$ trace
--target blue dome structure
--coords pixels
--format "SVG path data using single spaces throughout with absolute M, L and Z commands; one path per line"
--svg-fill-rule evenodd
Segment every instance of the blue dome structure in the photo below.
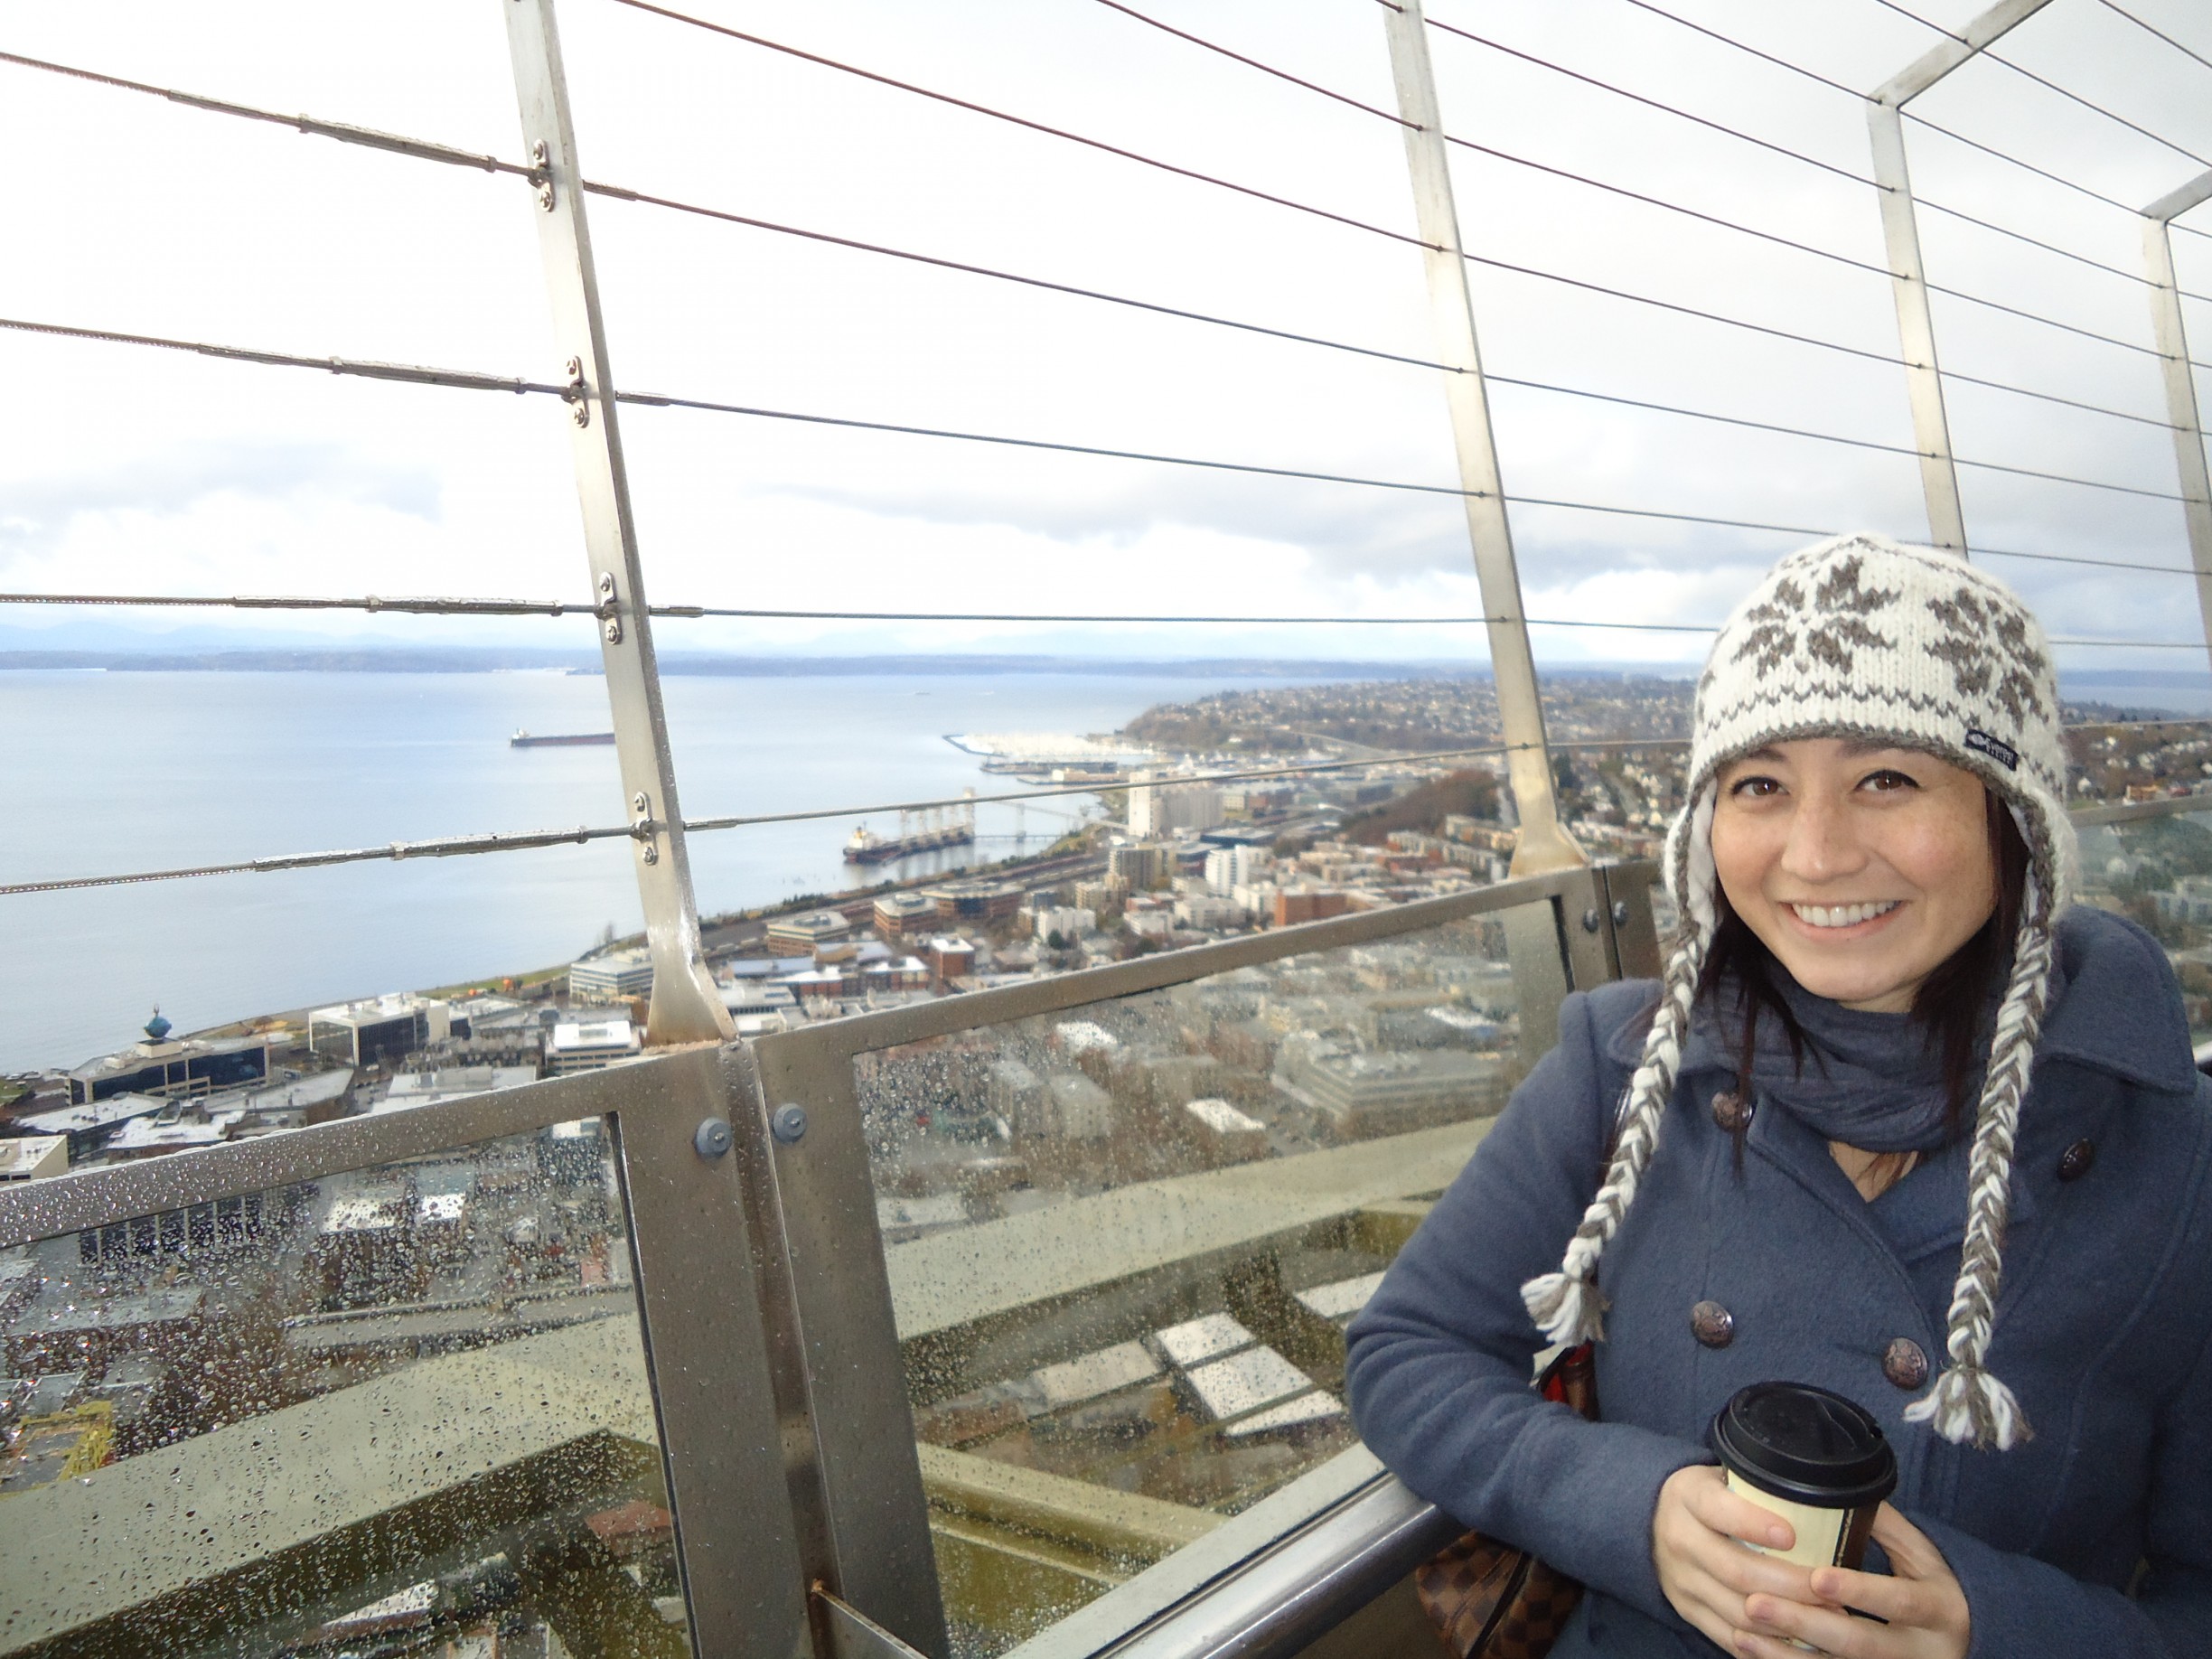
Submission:
M 161 1015 L 156 1005 L 152 1017 L 144 1027 L 147 1039 L 157 1044 L 164 1040 L 173 1027 L 171 1023 Z

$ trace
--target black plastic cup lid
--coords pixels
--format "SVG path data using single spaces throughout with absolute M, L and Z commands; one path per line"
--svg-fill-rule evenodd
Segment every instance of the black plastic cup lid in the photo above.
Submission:
M 1897 1486 L 1897 1459 L 1874 1417 L 1852 1401 L 1833 1392 L 1806 1384 L 1767 1381 L 1741 1389 L 1716 1416 L 1708 1439 L 1725 1467 L 1774 1495 L 1819 1508 L 1854 1508 L 1886 1498 Z

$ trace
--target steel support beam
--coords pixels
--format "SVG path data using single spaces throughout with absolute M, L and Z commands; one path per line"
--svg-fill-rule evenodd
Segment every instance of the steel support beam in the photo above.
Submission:
M 1965 558 L 1968 545 L 1938 363 L 1930 300 L 1922 260 L 1902 123 L 1903 106 L 2048 4 L 2049 0 L 2001 0 L 1876 90 L 1868 107 L 1874 173 L 1879 189 L 1882 226 L 1898 319 L 1900 339 L 1932 544 Z
M 2144 243 L 2154 333 L 2176 453 L 2185 520 L 2208 652 L 2212 651 L 2212 473 L 2208 473 L 2205 436 L 2196 389 L 2170 239 L 2171 220 L 2212 197 L 2212 170 L 2145 208 Z
M 666 1058 L 632 1085 L 638 1098 L 615 1116 L 644 1347 L 663 1448 L 664 1467 L 692 1640 L 698 1659 L 809 1659 L 812 1653 L 802 1550 L 783 1484 L 786 1448 L 773 1387 L 776 1349 L 788 1340 L 773 1308 L 763 1305 L 755 1242 L 762 1225 L 731 1151 L 732 1120 L 749 1115 L 753 1103 L 740 1049 L 702 1047 Z
M 1516 877 L 1587 865 L 1587 857 L 1559 820 L 1555 787 L 1476 333 L 1471 296 L 1420 0 L 1385 5 L 1384 19 L 1406 147 L 1440 360 L 1457 370 L 1446 382 L 1474 561 L 1486 615 L 1494 677 L 1521 831 L 1510 871 Z
M 617 421 L 603 322 L 552 0 L 506 0 L 506 18 L 526 155 L 534 164 L 539 238 L 556 333 L 555 357 L 570 386 L 573 452 L 627 814 L 633 826 L 633 856 L 655 975 L 645 1039 L 653 1045 L 728 1037 L 735 1030 L 705 965 Z

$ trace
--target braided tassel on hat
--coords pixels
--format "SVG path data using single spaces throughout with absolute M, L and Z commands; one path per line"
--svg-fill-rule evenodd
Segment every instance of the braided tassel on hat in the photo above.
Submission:
M 2018 1120 L 2045 1009 L 2053 943 L 2041 894 L 2033 884 L 2026 893 L 2011 973 L 1992 1034 L 1990 1062 L 1970 1155 L 1968 1224 L 1948 1320 L 1946 1348 L 1951 1362 L 1927 1394 L 1905 1408 L 1906 1420 L 1929 1423 L 1945 1440 L 2002 1451 L 2032 1436 L 2032 1430 L 2011 1391 L 1985 1366 L 2001 1273 L 2001 1250 L 2010 1210 L 2012 1159 Z
M 1691 914 L 1664 973 L 1660 1003 L 1622 1107 L 1614 1152 L 1603 1183 L 1570 1241 L 1560 1270 L 1530 1279 L 1522 1286 L 1523 1298 L 1532 1318 L 1551 1342 L 1571 1345 L 1601 1338 L 1605 1300 L 1597 1284 L 1598 1262 L 1634 1199 L 1655 1146 L 1660 1122 L 1674 1085 L 1682 1049 L 1713 929 L 1714 915 L 1709 898 L 1701 904 L 1693 895 Z M 1711 789 L 1680 815 L 1669 836 L 1668 861 L 1682 891 L 1682 871 L 1700 846 L 1709 848 L 1713 795 Z M 1709 883 L 1689 886 L 1694 896 L 1710 893 Z
M 1532 1318 L 1552 1342 L 1570 1345 L 1602 1337 L 1602 1317 L 1606 1303 L 1596 1280 L 1598 1260 L 1633 1201 L 1656 1142 L 1660 1120 L 1673 1092 L 1681 1052 L 1705 957 L 1708 934 L 1694 929 L 1678 946 L 1666 968 L 1662 996 L 1640 1065 L 1631 1080 L 1613 1157 L 1604 1181 L 1570 1240 L 1560 1270 L 1529 1279 L 1521 1293 Z

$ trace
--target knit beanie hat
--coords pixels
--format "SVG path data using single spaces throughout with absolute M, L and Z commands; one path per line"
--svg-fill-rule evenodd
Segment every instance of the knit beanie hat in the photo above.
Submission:
M 2016 1399 L 1987 1366 L 2007 1216 L 2016 1127 L 2045 1008 L 2056 918 L 2072 897 L 2078 846 L 2063 806 L 2067 769 L 2053 667 L 2043 629 L 2007 586 L 1951 555 L 1861 533 L 1823 542 L 1782 559 L 1722 626 L 1696 689 L 1686 802 L 1667 834 L 1664 874 L 1682 920 L 1664 972 L 1659 1007 L 1622 1107 L 1616 1148 L 1603 1184 L 1568 1246 L 1560 1271 L 1529 1280 L 1523 1294 L 1534 1320 L 1556 1343 L 1600 1338 L 1605 1302 L 1596 1281 L 1599 1257 L 1636 1195 L 1671 1095 L 1694 998 L 1718 921 L 1711 830 L 1720 767 L 1768 744 L 1825 736 L 1871 739 L 1924 751 L 1973 773 L 2009 808 L 2032 858 L 2009 975 L 1994 1024 L 1969 1160 L 1969 1219 L 1947 1326 L 1947 1367 L 1905 1414 L 1954 1442 L 2008 1448 L 2030 1433 Z

